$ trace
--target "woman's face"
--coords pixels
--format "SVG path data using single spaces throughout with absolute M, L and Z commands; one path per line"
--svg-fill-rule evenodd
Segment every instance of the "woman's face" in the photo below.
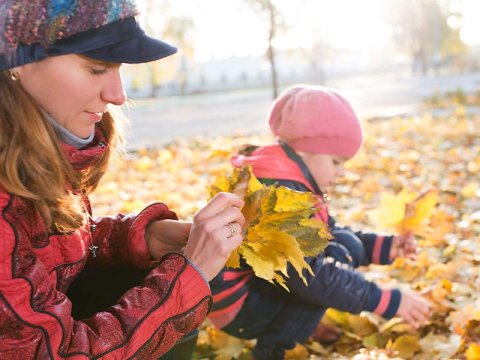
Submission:
M 330 187 L 334 186 L 338 177 L 342 177 L 345 175 L 345 171 L 344 167 L 345 163 L 348 159 L 344 157 L 334 156 L 335 155 L 319 154 L 304 153 L 300 155 L 309 169 L 314 179 L 322 192 L 327 192 Z
M 119 70 L 120 64 L 107 63 L 72 54 L 47 58 L 41 61 L 20 66 L 15 69 L 19 75 L 19 80 L 24 89 L 29 93 L 42 109 L 54 117 L 57 122 L 72 133 L 82 138 L 87 138 L 94 132 L 95 124 L 101 120 L 103 113 L 107 111 L 107 104 L 122 105 L 126 98 Z

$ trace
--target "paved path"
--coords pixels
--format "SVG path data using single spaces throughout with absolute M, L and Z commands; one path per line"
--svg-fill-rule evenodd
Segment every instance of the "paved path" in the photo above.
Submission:
M 163 97 L 145 100 L 135 100 L 136 105 L 130 112 L 129 116 L 132 120 L 127 136 L 128 149 L 159 146 L 179 138 L 189 138 L 200 135 L 207 136 L 227 135 L 239 132 L 247 134 L 267 131 L 266 115 L 271 102 L 271 89 L 255 89 L 253 90 L 241 90 L 219 93 L 193 95 L 181 97 Z M 480 74 L 436 77 L 413 77 L 403 74 L 390 74 L 371 76 L 360 76 L 329 81 L 328 86 L 338 88 L 350 100 L 361 118 L 410 114 L 418 112 L 423 99 L 437 92 L 442 93 L 459 89 L 467 92 L 480 91 Z

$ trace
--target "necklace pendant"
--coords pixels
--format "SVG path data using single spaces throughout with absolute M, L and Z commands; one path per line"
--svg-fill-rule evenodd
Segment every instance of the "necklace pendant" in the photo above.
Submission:
M 324 192 L 322 195 L 323 199 L 325 203 L 329 203 L 330 201 L 330 197 L 328 193 Z
M 89 249 L 92 254 L 92 258 L 93 256 L 95 259 L 96 255 L 97 257 L 96 252 L 98 248 L 98 246 L 92 245 L 88 247 L 90 248 Z

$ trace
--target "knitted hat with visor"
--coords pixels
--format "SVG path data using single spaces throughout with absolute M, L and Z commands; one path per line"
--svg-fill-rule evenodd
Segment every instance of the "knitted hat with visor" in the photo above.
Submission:
M 0 0 L 0 70 L 9 69 L 29 63 L 38 61 L 51 56 L 70 54 L 81 54 L 102 61 L 118 63 L 140 63 L 156 60 L 176 53 L 176 48 L 160 40 L 147 36 L 138 24 L 135 18 L 137 12 L 135 1 L 129 0 Z

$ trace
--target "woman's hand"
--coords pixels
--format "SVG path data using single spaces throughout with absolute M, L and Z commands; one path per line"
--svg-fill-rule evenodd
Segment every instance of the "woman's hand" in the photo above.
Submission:
M 192 223 L 191 222 L 166 219 L 164 220 L 156 221 L 151 223 L 146 227 L 145 236 L 150 253 L 152 257 L 158 260 L 165 254 L 169 252 L 183 252 L 183 249 L 187 243 Z
M 402 291 L 401 296 L 401 300 L 399 308 L 396 315 L 402 318 L 415 329 L 416 329 L 422 325 L 431 317 L 432 313 L 432 304 L 427 300 L 420 295 L 415 293 Z
M 418 248 L 413 235 L 412 231 L 406 231 L 398 235 L 394 236 L 391 247 L 390 252 L 390 260 L 393 260 L 397 258 L 406 258 L 413 259 L 417 256 Z
M 213 279 L 223 267 L 234 249 L 240 245 L 243 239 L 243 227 L 245 220 L 243 215 L 240 210 L 244 203 L 236 194 L 222 192 L 215 195 L 205 207 L 197 212 L 192 225 L 187 243 L 184 250 L 184 255 L 192 261 L 204 274 L 208 280 Z

